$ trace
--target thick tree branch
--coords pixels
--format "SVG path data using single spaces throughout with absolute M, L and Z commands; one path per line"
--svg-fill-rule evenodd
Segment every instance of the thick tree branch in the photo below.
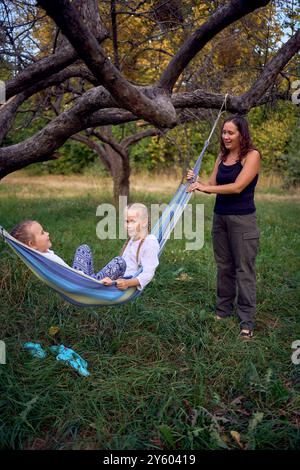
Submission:
M 121 124 L 139 119 L 130 112 L 116 108 L 108 108 L 92 112 L 93 108 L 97 107 L 93 101 L 93 90 L 90 90 L 88 109 L 92 111 L 87 113 L 86 97 L 86 93 L 72 109 L 61 114 L 35 135 L 18 144 L 13 145 L 5 148 L 0 148 L 0 179 L 12 172 L 34 163 L 51 159 L 54 151 L 61 147 L 68 138 L 81 131 L 88 128 L 100 126 Z M 199 108 L 201 102 L 205 106 L 203 99 L 203 92 L 199 93 L 193 92 L 194 93 L 177 94 L 174 99 L 174 103 L 177 102 L 179 108 L 192 107 Z M 215 95 L 215 99 L 211 93 L 209 109 L 219 109 L 224 99 L 223 95 Z M 229 97 L 230 109 L 233 112 L 243 112 L 243 109 L 235 108 L 235 103 L 239 102 L 237 97 Z M 267 102 L 267 97 L 263 97 L 257 104 L 258 105 Z M 279 98 L 288 98 L 285 94 Z
M 95 77 L 83 66 L 77 66 L 73 65 L 63 70 L 47 79 L 39 81 L 31 87 L 27 87 L 26 90 L 10 98 L 4 105 L 0 106 L 0 144 L 13 124 L 17 112 L 22 103 L 35 94 L 49 87 L 59 85 L 69 78 L 76 77 L 80 77 L 89 81 L 93 81 L 95 86 Z M 98 94 L 100 98 L 99 107 L 106 107 L 108 103 L 113 106 L 115 104 L 108 93 L 101 87 L 101 89 Z M 105 100 L 102 99 L 105 95 Z
M 60 50 L 54 54 L 46 57 L 37 61 L 33 64 L 27 67 L 13 79 L 6 82 L 6 93 L 7 99 L 25 90 L 40 81 L 45 79 L 67 67 L 78 59 L 77 52 L 67 43 L 66 38 L 62 38 L 60 42 Z M 82 20 L 88 22 L 90 27 L 99 43 L 103 42 L 108 36 L 107 30 L 105 29 L 100 20 L 97 2 L 97 0 L 77 0 L 73 2 L 73 9 L 77 8 Z
M 0 144 L 13 124 L 17 111 L 19 107 L 27 98 L 27 93 L 22 93 L 18 95 L 11 98 L 3 104 L 0 108 Z
M 90 30 L 97 40 L 99 44 L 105 40 L 109 36 L 107 30 L 103 24 L 100 17 L 98 5 L 98 0 L 73 0 L 72 4 L 78 11 L 84 22 L 89 24 Z
M 113 139 L 112 135 L 108 136 L 105 132 L 102 132 L 95 130 L 92 133 L 92 134 L 104 143 L 110 145 L 110 147 L 112 147 L 114 151 L 118 153 L 122 159 L 125 159 L 127 157 L 121 145 Z
M 242 94 L 239 98 L 239 106 L 244 109 L 244 112 L 248 112 L 251 108 L 259 103 L 263 96 L 270 86 L 274 83 L 277 76 L 294 55 L 300 50 L 300 30 L 298 30 L 281 48 L 277 54 L 268 62 L 259 78 L 257 80 L 246 93 Z
M 185 108 L 196 108 L 217 109 L 221 108 L 225 98 L 225 95 L 217 93 L 210 93 L 203 90 L 197 90 L 190 92 L 174 93 L 172 96 L 172 101 L 176 109 Z M 238 97 L 237 97 L 228 94 L 226 102 L 226 110 L 235 113 L 239 113 L 241 109 L 238 102 Z
M 137 120 L 139 116 L 123 109 L 119 109 L 117 103 L 105 88 L 98 86 L 84 93 L 82 97 L 78 98 L 74 106 L 61 114 L 35 135 L 18 144 L 5 148 L 0 149 L 0 178 L 18 169 L 33 163 L 50 159 L 55 151 L 71 136 L 85 129 L 100 126 L 123 123 Z M 300 35 L 299 30 L 277 53 L 266 66 L 261 76 L 246 93 L 240 96 L 228 95 L 226 110 L 235 113 L 247 113 L 251 107 L 258 106 L 274 99 L 290 99 L 289 92 L 279 94 L 269 90 L 275 81 L 277 76 L 286 64 L 296 53 L 300 48 Z M 0 127 L 3 135 L 10 125 L 18 107 L 28 96 L 46 87 L 59 84 L 67 78 L 76 74 L 76 65 L 53 75 L 52 77 L 37 83 L 18 96 L 8 101 L 2 108 Z M 201 108 L 220 109 L 225 96 L 221 94 L 208 93 L 202 90 L 196 90 L 188 93 L 177 93 L 172 96 L 172 104 L 176 109 L 193 108 Z M 156 101 L 157 87 L 141 87 L 139 91 L 150 100 Z M 131 141 L 124 139 L 122 146 L 126 150 Z M 106 143 L 110 145 L 114 144 L 106 138 Z M 118 149 L 113 149 L 120 154 Z M 133 136 L 131 142 L 135 142 Z M 144 132 L 155 132 L 150 130 Z
M 229 25 L 253 11 L 270 3 L 270 0 L 232 0 L 227 4 L 217 9 L 204 24 L 189 37 L 172 59 L 162 74 L 159 83 L 162 88 L 169 92 L 171 92 L 178 78 L 190 62 L 203 47 L 217 34 Z
M 87 25 L 82 22 L 77 11 L 68 0 L 53 0 L 49 2 L 46 0 L 39 0 L 38 2 L 54 20 L 68 39 L 80 57 L 86 64 L 91 71 L 114 97 L 120 106 L 132 112 L 137 116 L 142 118 L 154 124 L 159 127 L 174 127 L 176 124 L 176 113 L 167 94 L 162 89 L 156 88 L 153 101 L 146 97 L 141 91 L 126 80 L 112 63 L 111 63 L 98 43 Z
M 29 66 L 16 76 L 17 77 L 6 82 L 6 93 L 7 99 L 25 90 L 40 81 L 43 80 L 67 67 L 78 59 L 77 53 L 72 48 L 68 48 L 59 52 L 58 52 L 51 56 L 44 58 Z

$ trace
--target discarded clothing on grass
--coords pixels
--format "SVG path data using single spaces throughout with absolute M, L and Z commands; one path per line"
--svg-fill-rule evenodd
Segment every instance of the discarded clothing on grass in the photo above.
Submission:
M 88 363 L 77 353 L 73 349 L 67 348 L 63 345 L 57 346 L 49 346 L 50 351 L 57 354 L 56 359 L 59 361 L 65 362 L 73 368 L 80 374 L 86 377 L 90 375 L 87 369 Z M 47 355 L 39 343 L 34 343 L 28 342 L 24 343 L 23 347 L 28 350 L 33 357 L 44 359 Z
M 26 349 L 28 349 L 30 353 L 33 357 L 41 358 L 41 359 L 45 358 L 47 354 L 46 353 L 43 349 L 39 343 L 26 342 L 28 343 L 24 343 L 23 347 Z
M 87 369 L 88 364 L 87 363 L 84 359 L 82 359 L 80 355 L 71 349 L 64 346 L 65 345 L 61 345 L 59 346 L 52 346 L 51 345 L 50 350 L 55 353 L 58 353 L 56 357 L 57 360 L 65 362 L 78 371 L 81 375 L 85 376 L 89 376 L 90 375 Z

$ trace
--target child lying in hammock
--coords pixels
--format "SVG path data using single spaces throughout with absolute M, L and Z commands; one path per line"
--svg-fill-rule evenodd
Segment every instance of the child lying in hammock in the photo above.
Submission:
M 141 204 L 134 204 L 132 211 L 128 206 L 126 224 L 129 237 L 122 250 L 122 255 L 114 258 L 102 269 L 98 273 L 94 273 L 92 253 L 88 245 L 81 245 L 76 250 L 72 266 L 73 268 L 101 281 L 106 285 L 110 285 L 115 281 L 118 288 L 123 290 L 131 286 L 135 286 L 139 289 L 143 289 L 151 280 L 154 275 L 158 262 L 158 257 L 159 245 L 155 236 L 147 235 L 148 219 L 147 208 Z M 67 263 L 50 249 L 52 245 L 49 235 L 37 221 L 26 220 L 14 227 L 10 233 L 13 237 L 30 247 L 40 252 L 47 258 L 68 267 Z M 123 275 L 128 276 L 134 274 L 139 268 L 139 259 L 144 271 L 137 278 L 127 279 L 121 279 Z

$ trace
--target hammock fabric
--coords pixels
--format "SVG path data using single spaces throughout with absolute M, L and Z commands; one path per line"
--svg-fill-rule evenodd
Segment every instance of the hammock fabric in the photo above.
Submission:
M 101 282 L 70 267 L 66 267 L 55 262 L 45 257 L 39 252 L 31 248 L 12 237 L 5 229 L 0 226 L 0 232 L 7 243 L 35 275 L 43 282 L 58 293 L 66 300 L 71 303 L 81 307 L 92 306 L 111 306 L 125 303 L 139 296 L 142 291 L 132 287 L 123 291 L 119 289 L 114 285 L 110 286 L 105 286 Z M 173 198 L 162 214 L 160 218 L 151 232 L 157 237 L 160 246 L 159 257 L 161 254 L 165 244 L 189 200 L 192 194 L 186 192 L 187 184 L 181 184 Z M 143 270 L 141 269 L 135 273 L 133 277 L 135 277 Z
M 0 232 L 7 243 L 35 275 L 43 282 L 59 294 L 67 301 L 78 306 L 84 307 L 93 306 L 111 306 L 125 303 L 138 297 L 142 291 L 134 287 L 129 288 L 124 291 L 118 289 L 115 285 L 109 286 L 105 286 L 101 282 L 70 267 L 66 267 L 46 258 L 39 252 L 28 247 L 11 236 L 4 228 L 0 226 Z M 164 246 L 190 199 L 193 194 L 185 192 L 190 183 L 180 185 L 171 201 L 165 209 L 157 222 L 151 232 L 157 237 L 160 246 L 159 257 L 163 250 Z M 223 106 L 226 106 L 227 94 L 210 134 L 206 141 L 194 167 L 195 180 L 200 170 L 202 159 L 218 121 L 222 113 Z M 132 277 L 135 277 L 143 270 L 141 269 Z

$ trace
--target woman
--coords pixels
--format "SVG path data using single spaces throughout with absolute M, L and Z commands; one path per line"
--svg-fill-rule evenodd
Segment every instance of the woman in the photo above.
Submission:
M 254 193 L 258 178 L 261 156 L 259 151 L 255 149 L 251 141 L 247 120 L 240 116 L 232 116 L 224 122 L 221 133 L 221 151 L 216 161 L 212 174 L 207 183 L 195 182 L 188 187 L 187 192 L 198 190 L 203 192 L 217 194 L 214 210 L 213 226 L 212 231 L 214 254 L 217 265 L 217 300 L 216 313 L 218 320 L 233 315 L 234 302 L 237 294 L 237 313 L 240 320 L 241 336 L 246 339 L 252 338 L 254 325 L 253 320 L 256 308 L 256 290 L 255 259 L 258 251 L 259 241 L 259 231 L 257 227 L 254 199 Z M 191 169 L 186 176 L 188 180 L 195 176 Z

